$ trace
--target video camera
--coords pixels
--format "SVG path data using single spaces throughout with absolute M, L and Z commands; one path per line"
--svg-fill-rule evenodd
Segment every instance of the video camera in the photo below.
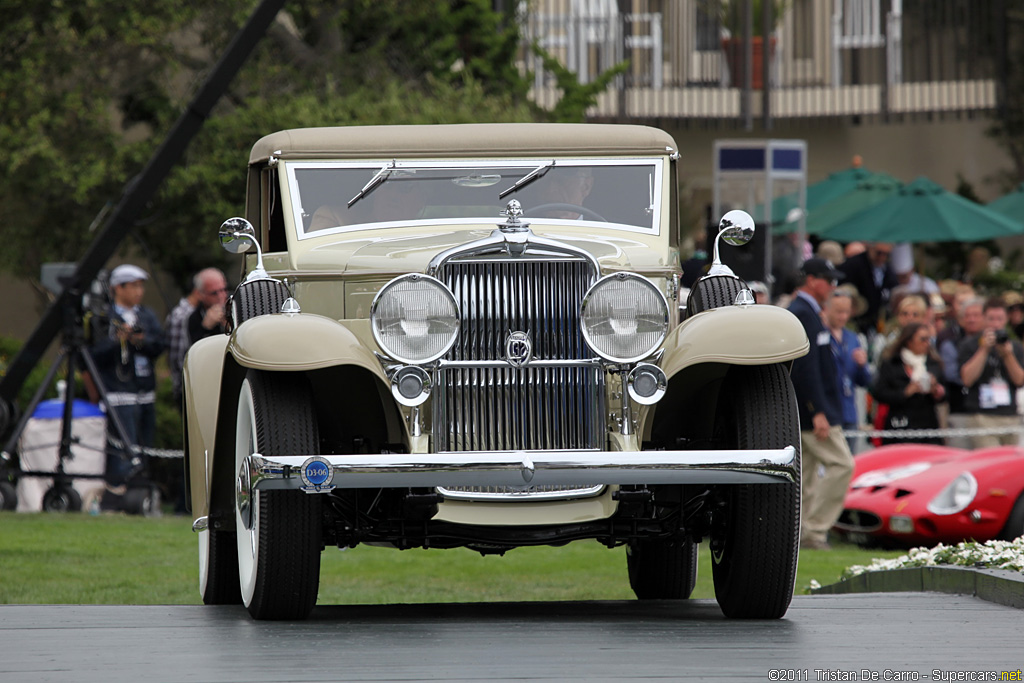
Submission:
M 101 318 L 108 318 L 112 302 L 108 283 L 109 273 L 104 268 L 90 284 L 88 290 L 82 293 L 81 306 L 83 313 L 90 313 L 94 316 Z M 41 265 L 40 283 L 55 297 L 59 297 L 76 271 L 78 264 L 74 262 L 52 262 Z

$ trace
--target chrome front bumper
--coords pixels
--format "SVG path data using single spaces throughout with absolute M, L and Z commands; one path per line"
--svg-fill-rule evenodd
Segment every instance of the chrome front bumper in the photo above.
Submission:
M 558 485 L 709 484 L 760 484 L 796 482 L 796 449 L 791 446 L 775 450 L 720 450 L 619 452 L 601 451 L 538 451 L 448 452 L 429 454 L 375 454 L 308 456 L 265 456 L 255 453 L 245 459 L 238 473 L 237 492 L 245 496 L 255 490 L 278 489 L 296 489 L 314 493 L 326 492 L 336 488 L 393 488 L 397 487 L 500 486 L 527 489 L 534 487 Z

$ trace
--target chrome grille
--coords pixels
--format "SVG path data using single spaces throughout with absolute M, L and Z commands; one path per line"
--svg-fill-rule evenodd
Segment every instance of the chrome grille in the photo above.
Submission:
M 434 437 L 437 451 L 600 449 L 604 438 L 604 374 L 601 366 L 578 363 L 593 356 L 581 337 L 578 307 L 594 278 L 586 261 L 521 258 L 513 261 L 480 258 L 447 262 L 437 275 L 454 293 L 462 314 L 460 338 L 445 359 L 452 361 L 504 361 L 506 339 L 511 331 L 528 332 L 533 345 L 533 359 L 553 363 L 545 366 L 455 367 L 439 368 L 434 386 Z

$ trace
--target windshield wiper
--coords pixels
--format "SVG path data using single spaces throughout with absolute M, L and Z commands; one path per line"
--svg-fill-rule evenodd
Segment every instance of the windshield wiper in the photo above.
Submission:
M 518 180 L 514 185 L 499 193 L 499 199 L 503 199 L 508 195 L 520 189 L 526 185 L 543 176 L 555 165 L 555 161 L 553 160 L 545 164 L 540 166 Z
M 396 160 L 392 160 L 389 164 L 385 164 L 353 198 L 348 201 L 347 206 L 349 209 L 358 201 L 370 193 L 377 187 L 385 182 L 396 167 Z

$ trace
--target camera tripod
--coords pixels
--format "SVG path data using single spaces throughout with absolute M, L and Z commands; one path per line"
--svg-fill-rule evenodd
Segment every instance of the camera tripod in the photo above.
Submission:
M 70 447 L 79 441 L 72 433 L 75 392 L 75 374 L 81 361 L 91 376 L 103 405 L 107 406 L 106 416 L 122 446 L 120 452 L 124 458 L 126 450 L 130 457 L 131 466 L 126 480 L 131 480 L 141 472 L 144 467 L 140 448 L 127 436 L 128 432 L 116 411 L 110 408 L 107 392 L 86 343 L 82 311 L 82 298 L 76 291 L 62 311 L 62 341 L 60 351 L 0 452 L 0 500 L 2 509 L 12 509 L 18 497 L 7 475 L 45 477 L 53 479 L 53 484 L 43 497 L 43 510 L 57 512 L 80 510 L 82 505 L 81 495 L 72 487 L 72 478 L 105 480 L 106 474 L 66 473 L 65 462 L 75 457 Z M 62 364 L 66 369 L 67 384 L 63 402 L 57 464 L 54 471 L 23 470 L 20 459 L 18 468 L 12 467 L 12 454 L 29 421 L 52 384 Z M 106 452 L 111 448 L 110 437 L 111 431 L 108 426 Z

